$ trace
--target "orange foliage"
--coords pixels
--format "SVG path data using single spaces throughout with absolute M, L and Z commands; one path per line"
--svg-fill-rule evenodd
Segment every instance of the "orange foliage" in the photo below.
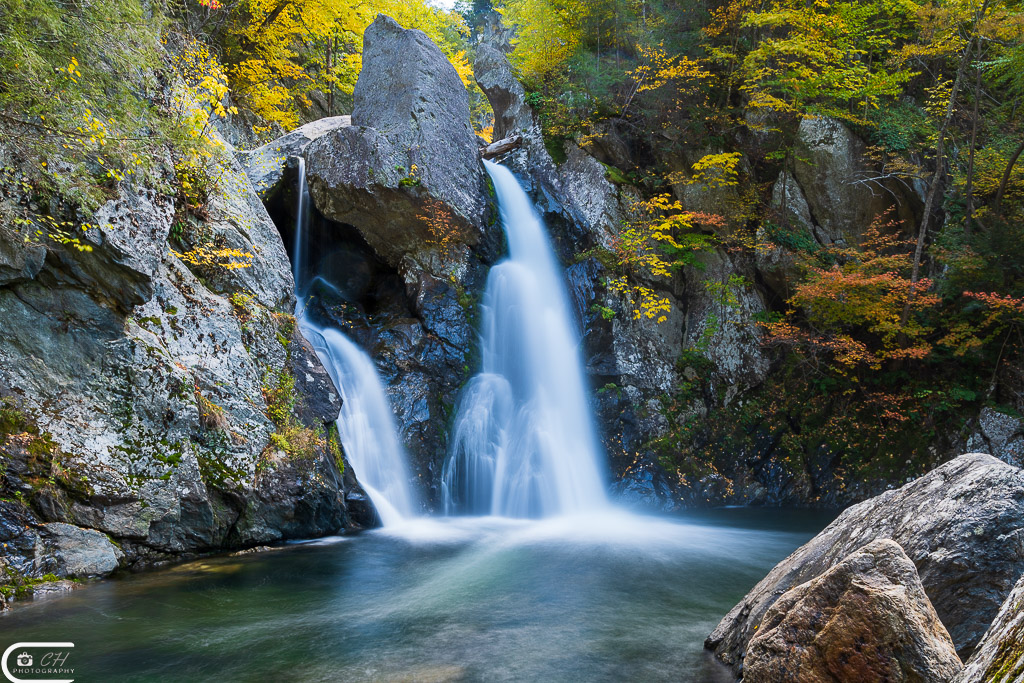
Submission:
M 426 240 L 428 244 L 433 245 L 441 256 L 445 259 L 451 259 L 461 244 L 465 242 L 466 237 L 464 228 L 459 225 L 451 211 L 442 201 L 434 199 L 428 199 L 425 204 L 423 213 L 419 214 L 419 218 L 426 222 L 430 237 Z
M 895 234 L 882 234 L 881 229 L 894 226 L 877 221 L 866 233 L 862 247 L 831 249 L 824 255 L 836 262 L 831 266 L 807 265 L 807 275 L 788 302 L 792 308 L 784 320 L 763 324 L 767 343 L 794 345 L 816 353 L 824 352 L 832 356 L 842 372 L 862 366 L 877 370 L 885 360 L 920 360 L 927 357 L 933 348 L 926 338 L 933 330 L 912 315 L 904 324 L 901 313 L 908 304 L 913 312 L 923 312 L 939 304 L 941 298 L 929 292 L 933 283 L 925 278 L 912 283 L 908 274 L 911 267 L 912 243 Z

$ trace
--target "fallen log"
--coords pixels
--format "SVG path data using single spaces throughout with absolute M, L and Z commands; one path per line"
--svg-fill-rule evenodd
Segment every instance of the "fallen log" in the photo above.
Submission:
M 491 159 L 521 146 L 522 142 L 522 137 L 518 135 L 514 135 L 491 143 L 481 148 L 481 157 L 484 159 Z

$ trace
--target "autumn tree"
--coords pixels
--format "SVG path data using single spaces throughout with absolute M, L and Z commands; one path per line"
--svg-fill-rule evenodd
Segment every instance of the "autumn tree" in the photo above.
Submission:
M 264 119 L 288 129 L 298 126 L 302 111 L 318 108 L 324 116 L 346 111 L 361 68 L 362 35 L 378 13 L 387 14 L 406 27 L 424 31 L 448 57 L 465 83 L 471 83 L 472 72 L 465 54 L 465 40 L 468 30 L 460 15 L 433 7 L 424 0 L 372 0 L 368 2 L 342 2 L 335 0 L 240 0 L 219 9 L 227 15 L 227 27 L 222 38 L 226 66 L 236 98 Z

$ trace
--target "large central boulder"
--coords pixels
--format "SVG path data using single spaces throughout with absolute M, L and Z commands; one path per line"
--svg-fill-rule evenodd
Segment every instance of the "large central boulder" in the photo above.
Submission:
M 403 28 L 391 18 L 380 14 L 364 34 L 363 68 L 354 92 L 354 107 L 350 127 L 342 127 L 310 143 L 305 152 L 308 183 L 317 208 L 329 219 L 355 226 L 380 257 L 394 267 L 404 267 L 408 259 L 426 270 L 437 270 L 432 247 L 442 241 L 441 232 L 457 231 L 460 241 L 472 246 L 479 242 L 486 224 L 487 188 L 477 140 L 471 127 L 468 94 L 457 72 L 437 46 L 421 31 Z

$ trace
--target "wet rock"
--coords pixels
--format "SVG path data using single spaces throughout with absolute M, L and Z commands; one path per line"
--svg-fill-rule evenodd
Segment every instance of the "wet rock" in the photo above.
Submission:
M 330 425 L 337 420 L 341 407 L 341 400 L 328 373 L 319 360 L 313 347 L 302 335 L 297 326 L 293 330 L 289 346 L 291 353 L 289 354 L 290 370 L 295 380 L 296 389 L 302 398 L 296 407 L 296 413 L 303 424 L 314 425 Z
M 36 550 L 39 546 L 38 532 L 35 527 L 36 521 L 26 508 L 17 502 L 9 500 L 0 500 L 0 558 L 0 568 L 9 567 L 19 575 L 29 575 L 32 571 Z
M 252 493 L 247 496 L 246 507 L 228 537 L 228 546 L 248 545 L 292 538 L 314 537 L 333 534 L 345 527 L 347 520 L 343 483 L 337 465 L 326 457 L 292 458 L 281 452 L 265 455 Z
M 124 556 L 123 552 L 113 544 L 106 535 L 91 529 L 84 529 L 70 524 L 60 523 L 50 523 L 42 526 L 40 536 L 43 551 L 38 554 L 42 557 L 40 573 L 52 573 L 61 576 L 81 578 L 106 576 L 116 570 Z
M 877 539 L 890 539 L 899 544 L 915 565 L 925 591 L 950 634 L 960 657 L 965 660 L 973 651 L 1024 568 L 1024 472 L 987 455 L 969 454 L 960 456 L 911 483 L 848 508 L 821 533 L 780 563 L 726 615 L 704 644 L 726 663 L 739 667 L 753 635 L 758 631 L 770 607 L 789 589 L 820 576 L 857 549 Z
M 288 158 L 301 156 L 309 143 L 336 129 L 351 126 L 351 116 L 345 115 L 320 119 L 306 124 L 268 143 L 250 151 L 237 151 L 235 155 L 260 198 L 266 203 L 279 190 L 284 176 Z
M 677 510 L 679 506 L 675 500 L 673 488 L 665 481 L 665 474 L 657 467 L 649 463 L 640 463 L 635 467 L 631 468 L 624 473 L 620 480 L 614 483 L 611 488 L 611 492 L 620 504 L 641 509 L 665 512 Z
M 32 586 L 32 600 L 37 601 L 46 600 L 52 598 L 62 597 L 74 590 L 81 588 L 84 584 L 71 580 L 60 580 L 56 581 L 48 581 Z
M 925 593 L 915 567 L 898 544 L 890 540 L 876 540 L 853 553 L 821 575 L 784 593 L 769 609 L 748 646 L 743 669 L 743 680 L 752 683 L 810 683 L 896 681 L 948 682 L 962 667 L 952 642 Z
M 954 679 L 954 683 L 1007 683 L 1018 681 L 1024 676 L 1024 576 L 1006 599 L 974 654 L 967 662 L 962 672 Z

